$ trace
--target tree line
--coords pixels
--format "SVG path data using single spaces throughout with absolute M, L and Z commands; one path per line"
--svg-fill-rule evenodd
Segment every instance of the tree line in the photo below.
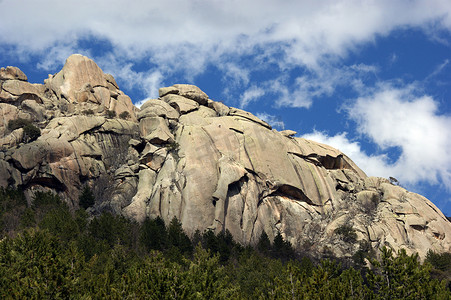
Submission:
M 101 299 L 286 299 L 448 299 L 451 295 L 449 285 L 451 270 L 451 253 L 440 254 L 429 252 L 426 262 L 420 263 L 417 255 L 408 255 L 402 250 L 395 255 L 390 249 L 382 248 L 379 261 L 369 256 L 365 256 L 371 263 L 371 269 L 357 260 L 353 265 L 345 264 L 334 258 L 315 260 L 305 254 L 296 253 L 288 242 L 279 234 L 272 242 L 264 232 L 255 247 L 245 246 L 235 242 L 230 232 L 226 231 L 216 234 L 212 231 L 196 232 L 191 238 L 186 235 L 180 222 L 175 218 L 167 225 L 161 218 L 147 219 L 141 224 L 109 213 L 103 213 L 95 217 L 90 216 L 83 207 L 72 213 L 66 204 L 51 193 L 37 192 L 30 206 L 21 191 L 0 188 L 0 299 Z

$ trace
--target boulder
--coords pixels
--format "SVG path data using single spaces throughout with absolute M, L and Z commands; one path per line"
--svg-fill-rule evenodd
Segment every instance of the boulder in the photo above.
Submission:
M 89 116 L 73 116 L 71 117 L 64 117 L 52 119 L 43 131 L 42 134 L 55 134 L 64 138 L 69 141 L 72 141 L 78 138 L 80 135 L 90 131 L 96 128 L 100 128 L 106 121 L 105 117 Z M 53 131 L 53 133 L 50 132 Z
M 168 127 L 167 121 L 161 117 L 148 117 L 140 120 L 139 127 L 140 133 L 143 139 L 151 143 L 155 144 L 159 144 L 170 143 L 174 141 L 174 137 Z
M 229 114 L 230 108 L 221 102 L 218 102 L 210 100 L 209 99 L 208 106 L 209 107 L 213 109 L 217 112 L 218 116 L 225 116 Z
M 45 88 L 43 85 L 39 84 L 32 84 L 25 81 L 19 80 L 8 80 L 3 83 L 2 88 L 5 91 L 11 95 L 15 99 L 17 99 L 22 95 L 30 94 L 40 96 L 38 95 L 43 95 Z
M 46 110 L 44 106 L 39 104 L 34 100 L 24 100 L 22 103 L 22 109 L 27 112 L 32 116 L 36 119 L 35 120 L 40 122 L 46 119 Z
M 271 126 L 265 122 L 261 120 L 252 114 L 243 110 L 236 108 L 231 108 L 228 114 L 231 116 L 235 116 L 240 117 L 249 121 L 251 121 L 263 126 L 269 129 L 271 129 Z
M 99 86 L 103 87 L 107 87 L 107 82 L 102 71 L 95 62 L 85 56 L 78 54 L 74 54 L 67 59 L 61 71 L 47 79 L 46 84 L 59 95 L 63 95 L 70 102 L 77 102 L 85 100 L 86 96 L 82 92 L 90 89 L 86 87 L 95 87 Z
M 196 86 L 187 84 L 176 84 L 171 87 L 161 88 L 160 88 L 159 92 L 159 96 L 162 97 L 169 94 L 174 94 L 179 95 L 197 102 L 201 105 L 207 105 L 208 103 L 208 95 Z
M 48 152 L 47 144 L 41 140 L 36 141 L 29 144 L 24 145 L 16 149 L 11 156 L 15 166 L 22 171 L 28 171 L 38 166 L 43 160 L 47 156 Z
M 5 136 L 3 135 L 7 132 L 8 126 L 9 121 L 19 118 L 20 111 L 16 106 L 6 103 L 0 103 L 0 136 Z
M 172 94 L 169 94 L 163 97 L 162 96 L 162 100 L 169 104 L 171 106 L 175 108 L 179 114 L 185 114 L 198 109 L 199 107 L 199 103 L 193 100 L 180 96 Z
M 138 183 L 137 192 L 128 206 L 124 208 L 123 213 L 126 216 L 140 222 L 144 221 L 147 215 L 146 212 L 146 203 L 151 195 L 148 193 L 150 192 L 149 187 L 154 185 L 156 178 L 156 174 L 153 170 L 149 169 L 144 169 L 139 172 L 139 181 Z
M 16 67 L 9 66 L 5 68 L 0 68 L 0 80 L 15 80 L 26 81 L 28 80 L 26 75 L 18 68 Z
M 282 130 L 284 131 L 280 131 L 280 135 L 281 134 L 287 137 L 292 137 L 297 134 L 297 132 L 292 130 Z
M 0 139 L 0 149 L 4 149 L 13 148 L 20 144 L 22 142 L 24 135 L 23 130 L 24 129 L 20 128 L 15 130 L 1 138 Z
M 138 120 L 148 117 L 161 117 L 169 119 L 178 119 L 180 115 L 174 108 L 167 103 L 158 99 L 150 99 L 144 103 L 141 107 L 141 111 L 137 115 Z
M 0 159 L 0 186 L 3 187 L 8 186 L 9 184 L 9 182 L 8 182 L 11 176 L 10 172 L 11 172 L 10 166 L 9 163 L 8 163 L 2 159 Z

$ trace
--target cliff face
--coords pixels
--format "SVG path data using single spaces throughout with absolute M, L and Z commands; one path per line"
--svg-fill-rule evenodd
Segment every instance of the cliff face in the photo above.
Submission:
M 190 85 L 176 85 L 160 89 L 160 98 L 149 100 L 138 110 L 129 98 L 120 91 L 113 77 L 103 73 L 93 61 L 80 55 L 72 55 L 60 72 L 48 78 L 43 85 L 28 83 L 25 75 L 18 68 L 10 67 L 0 70 L 0 186 L 22 187 L 30 197 L 35 190 L 51 190 L 57 193 L 74 209 L 78 208 L 78 197 L 83 186 L 88 185 L 94 190 L 97 202 L 91 212 L 107 210 L 141 221 L 148 217 L 161 216 L 167 223 L 176 215 L 189 235 L 198 230 L 212 229 L 217 232 L 228 229 L 238 242 L 255 244 L 264 230 L 271 240 L 279 232 L 297 248 L 319 254 L 331 252 L 338 256 L 349 256 L 359 250 L 359 241 L 366 241 L 375 248 L 386 245 L 395 249 L 404 248 L 423 257 L 429 249 L 439 252 L 451 251 L 451 224 L 429 200 L 395 185 L 382 178 L 367 177 L 345 154 L 329 146 L 296 137 L 293 131 L 278 132 L 250 113 L 213 101 L 197 87 Z M 9 120 L 28 119 L 41 129 L 41 137 L 28 142 L 23 128 L 8 130 Z M 335 229 L 351 228 L 357 233 L 357 243 Z

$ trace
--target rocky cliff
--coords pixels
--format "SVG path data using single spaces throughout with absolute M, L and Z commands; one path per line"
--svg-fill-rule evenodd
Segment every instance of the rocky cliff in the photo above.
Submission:
M 423 258 L 429 249 L 439 252 L 451 251 L 451 223 L 428 199 L 397 186 L 382 178 L 368 177 L 344 154 L 332 147 L 296 137 L 294 131 L 278 131 L 250 113 L 212 100 L 197 87 L 190 85 L 176 85 L 159 89 L 160 98 L 148 100 L 139 110 L 119 88 L 113 77 L 105 73 L 89 58 L 79 55 L 71 55 L 62 70 L 39 84 L 28 83 L 26 75 L 16 67 L 9 67 L 0 69 L 0 185 L 23 188 L 31 203 L 34 190 L 50 190 L 58 194 L 74 209 L 78 208 L 79 191 L 86 185 L 91 187 L 96 197 L 96 203 L 90 213 L 107 210 L 141 221 L 148 217 L 161 216 L 167 223 L 176 215 L 189 235 L 198 229 L 229 230 L 236 240 L 244 244 L 255 244 L 264 230 L 272 240 L 278 232 L 295 247 L 318 255 L 332 253 L 341 257 L 353 255 L 364 244 L 377 248 L 385 245 L 394 249 L 405 248 L 409 253 L 418 252 Z M 28 137 L 25 127 L 12 128 L 11 120 L 25 120 L 41 130 L 41 135 L 37 139 Z

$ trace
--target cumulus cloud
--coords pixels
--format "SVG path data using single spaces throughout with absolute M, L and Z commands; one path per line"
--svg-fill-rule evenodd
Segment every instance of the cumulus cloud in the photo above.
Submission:
M 88 56 L 90 56 L 89 51 L 79 49 L 73 44 L 66 44 L 64 45 L 58 45 L 48 49 L 47 53 L 45 54 L 37 65 L 38 68 L 48 71 L 52 71 L 61 66 L 61 63 L 65 61 L 71 54 L 78 53 Z
M 257 113 L 256 116 L 260 119 L 266 122 L 274 128 L 281 130 L 285 129 L 285 125 L 283 121 L 280 117 L 263 112 L 261 113 Z
M 233 63 L 229 62 L 230 63 L 224 63 L 223 65 L 219 66 L 220 68 L 224 73 L 224 77 L 223 81 L 227 81 L 232 83 L 231 86 L 234 86 L 239 87 L 248 84 L 250 79 L 249 80 L 249 75 L 250 71 L 247 68 L 239 66 L 237 63 Z
M 306 71 L 304 75 L 300 76 L 295 79 L 294 87 L 290 90 L 284 82 L 284 76 L 267 85 L 269 89 L 276 91 L 281 95 L 277 101 L 277 106 L 288 106 L 309 108 L 312 104 L 314 99 L 325 96 L 332 96 L 337 87 L 344 86 L 349 87 L 359 92 L 364 85 L 362 81 L 367 77 L 377 73 L 379 69 L 375 66 L 363 64 L 355 64 L 350 66 L 336 65 L 327 65 L 323 68 L 312 72 Z
M 360 45 L 401 27 L 419 27 L 426 31 L 438 32 L 435 28 L 451 30 L 451 3 L 446 0 L 415 1 L 403 0 L 394 2 L 390 0 L 370 1 L 347 0 L 305 1 L 289 1 L 281 5 L 277 0 L 247 1 L 208 1 L 201 4 L 195 1 L 182 0 L 151 1 L 101 0 L 97 1 L 77 0 L 60 1 L 42 0 L 38 2 L 30 0 L 16 1 L 0 1 L 0 44 L 11 46 L 15 53 L 44 55 L 56 46 L 63 49 L 83 51 L 83 39 L 99 39 L 107 41 L 114 50 L 114 55 L 130 62 L 137 59 L 145 60 L 155 66 L 147 71 L 150 75 L 157 70 L 164 76 L 176 71 L 183 72 L 184 78 L 191 79 L 205 71 L 206 66 L 210 64 L 217 66 L 232 78 L 231 83 L 239 83 L 245 86 L 252 85 L 252 71 L 261 68 L 262 63 L 278 65 L 279 71 L 302 67 L 308 70 L 307 74 L 298 78 L 292 88 L 295 96 L 291 102 L 287 97 L 281 99 L 281 104 L 307 108 L 316 95 L 329 94 L 336 88 L 336 84 L 326 84 L 321 70 L 328 70 L 330 65 L 344 58 Z M 232 69 L 244 59 L 248 61 L 249 70 Z M 39 67 L 50 68 L 53 62 L 45 61 Z M 20 14 L 20 27 L 16 20 Z M 55 58 L 60 59 L 61 52 Z
M 250 88 L 245 91 L 241 97 L 240 101 L 240 105 L 242 108 L 246 107 L 249 103 L 256 100 L 261 97 L 265 94 L 265 91 L 263 89 L 256 86 L 251 86 Z
M 451 190 L 451 156 L 447 153 L 451 147 L 451 116 L 440 114 L 439 105 L 431 96 L 424 95 L 412 85 L 401 88 L 386 83 L 381 84 L 367 95 L 359 98 L 346 109 L 350 118 L 356 122 L 360 133 L 368 137 L 384 151 L 389 151 L 391 147 L 398 147 L 402 150 L 399 157 L 389 168 L 392 174 L 399 179 L 412 184 L 421 181 L 432 183 L 444 182 Z
M 369 176 L 377 176 L 387 178 L 391 176 L 395 176 L 393 166 L 389 162 L 387 155 L 383 154 L 377 155 L 369 155 L 363 150 L 359 142 L 351 140 L 347 137 L 347 133 L 345 132 L 340 133 L 330 137 L 326 132 L 317 131 L 315 130 L 311 133 L 302 135 L 303 138 L 326 144 L 338 149 L 349 157 Z
M 451 115 L 441 115 L 438 102 L 430 96 L 422 94 L 414 85 L 400 88 L 388 83 L 380 83 L 378 87 L 371 90 L 364 96 L 360 97 L 345 108 L 349 118 L 356 122 L 358 132 L 372 141 L 379 149 L 378 154 L 369 154 L 365 152 L 359 142 L 348 138 L 348 133 L 344 132 L 334 135 L 329 135 L 325 132 L 317 131 L 304 135 L 301 137 L 330 145 L 340 150 L 347 155 L 370 176 L 394 177 L 409 186 L 426 182 L 430 184 L 443 184 L 447 189 L 451 189 L 451 157 L 448 153 L 451 148 Z M 399 158 L 389 160 L 389 154 L 394 147 L 400 150 Z
M 144 99 L 135 101 L 135 105 L 139 107 L 149 98 L 158 98 L 158 89 L 163 86 L 163 75 L 159 70 L 143 71 L 135 71 L 132 63 L 122 59 L 112 54 L 110 54 L 103 57 L 95 58 L 95 60 L 103 70 L 106 73 L 114 74 L 115 79 L 123 84 L 119 87 L 122 89 L 137 89 L 141 91 Z

